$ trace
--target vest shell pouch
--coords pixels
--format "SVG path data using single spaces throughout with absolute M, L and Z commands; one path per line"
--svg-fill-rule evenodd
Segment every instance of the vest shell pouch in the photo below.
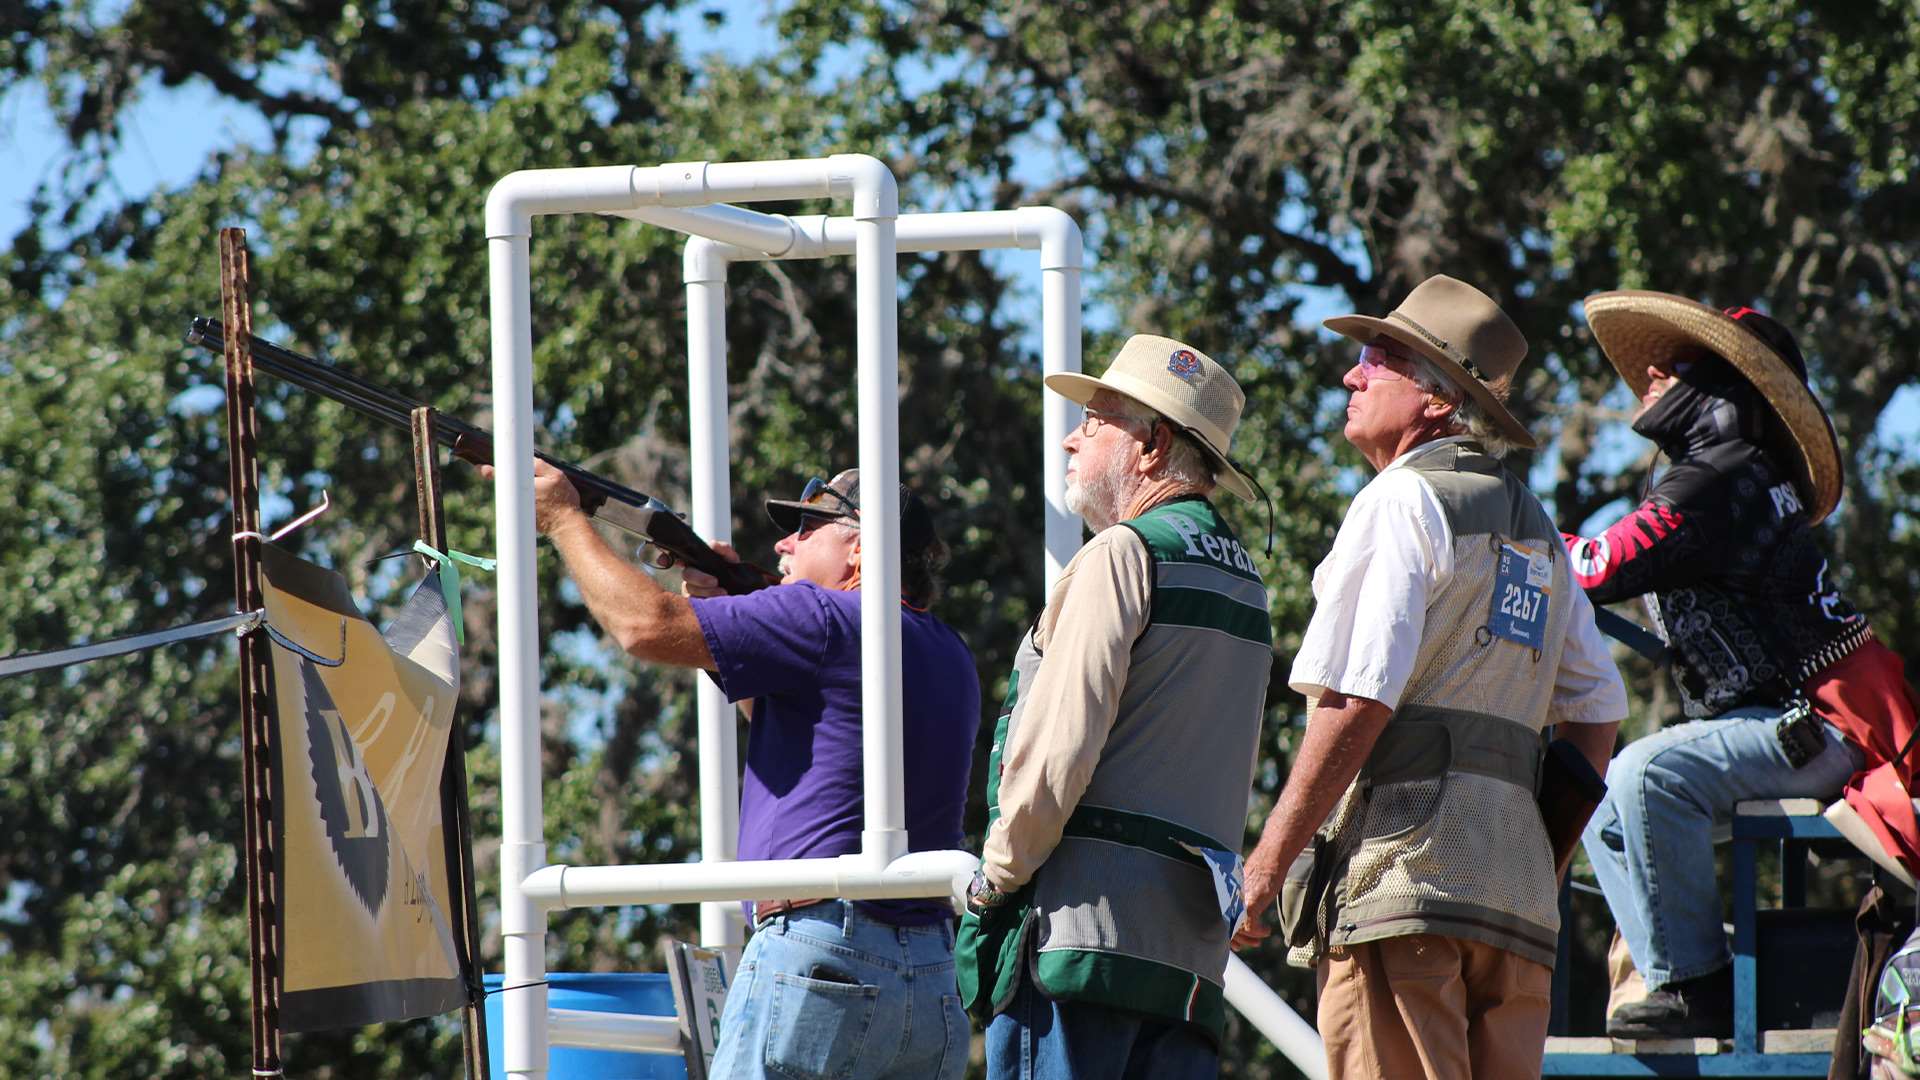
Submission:
M 1332 861 L 1324 835 L 1316 833 L 1308 846 L 1294 861 L 1283 881 L 1277 905 L 1278 924 L 1282 938 L 1291 947 L 1304 947 L 1315 939 L 1319 910 L 1332 877 Z

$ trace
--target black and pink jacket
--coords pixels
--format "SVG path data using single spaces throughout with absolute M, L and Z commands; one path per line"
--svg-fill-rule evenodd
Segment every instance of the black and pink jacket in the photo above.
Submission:
M 1742 705 L 1783 703 L 1812 675 L 1846 655 L 1869 637 L 1866 619 L 1837 591 L 1796 486 L 1768 450 L 1770 412 L 1752 388 L 1720 362 L 1701 363 L 1634 423 L 1635 430 L 1656 442 L 1672 464 L 1651 479 L 1639 507 L 1594 538 L 1562 533 L 1572 555 L 1575 578 L 1597 605 L 1643 595 L 1653 620 L 1672 648 L 1674 676 L 1689 717 L 1713 716 Z

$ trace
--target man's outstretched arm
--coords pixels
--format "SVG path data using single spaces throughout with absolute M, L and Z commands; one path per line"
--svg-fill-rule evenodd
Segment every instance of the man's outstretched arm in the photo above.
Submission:
M 689 600 L 664 590 L 648 575 L 627 563 L 602 539 L 580 507 L 577 492 L 560 471 L 536 459 L 534 485 L 536 528 L 547 536 L 561 556 L 596 622 L 631 656 L 655 663 L 712 670 L 716 666 Z M 491 478 L 492 467 L 482 467 L 482 474 Z

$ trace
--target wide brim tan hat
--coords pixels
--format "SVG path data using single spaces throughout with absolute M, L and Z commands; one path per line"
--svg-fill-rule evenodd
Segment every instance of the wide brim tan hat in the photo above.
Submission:
M 1056 373 L 1045 377 L 1046 387 L 1083 406 L 1100 390 L 1109 390 L 1144 404 L 1193 436 L 1211 456 L 1215 483 L 1243 499 L 1253 500 L 1255 490 L 1244 472 L 1230 458 L 1231 440 L 1244 406 L 1244 393 L 1223 366 L 1188 345 L 1170 338 L 1144 334 L 1131 336 L 1099 379 L 1079 373 Z
M 1726 313 L 1681 296 L 1642 290 L 1618 290 L 1591 295 L 1583 302 L 1587 320 L 1603 352 L 1638 399 L 1647 391 L 1649 365 L 1671 369 L 1674 362 L 1705 350 L 1730 362 L 1759 392 L 1785 425 L 1797 450 L 1794 479 L 1808 505 L 1811 525 L 1825 519 L 1837 505 L 1844 483 L 1844 466 L 1837 437 L 1826 413 L 1792 364 L 1767 342 Z
M 1524 449 L 1537 449 L 1538 442 L 1507 408 L 1502 399 L 1528 349 L 1524 336 L 1498 305 L 1479 289 L 1447 275 L 1436 275 L 1422 282 L 1385 318 L 1355 314 L 1326 319 L 1322 325 L 1364 345 L 1379 337 L 1389 338 L 1431 362 L 1448 380 L 1469 395 L 1509 441 Z

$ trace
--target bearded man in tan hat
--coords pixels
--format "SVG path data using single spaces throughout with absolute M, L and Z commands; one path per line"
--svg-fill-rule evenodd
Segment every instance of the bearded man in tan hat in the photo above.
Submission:
M 1677 295 L 1619 290 L 1589 297 L 1584 307 L 1595 338 L 1641 402 L 1632 429 L 1655 442 L 1668 461 L 1636 509 L 1594 537 L 1566 534 L 1579 584 L 1599 604 L 1643 596 L 1671 651 L 1671 670 L 1689 719 L 1629 745 L 1608 769 L 1609 792 L 1587 827 L 1584 845 L 1648 995 L 1613 1010 L 1606 1029 L 1616 1037 L 1728 1036 L 1732 1028 L 1731 960 L 1720 921 L 1710 833 L 1743 799 L 1845 795 L 1869 847 L 1910 869 L 1920 865 L 1920 838 L 1909 794 L 1912 764 L 1890 765 L 1915 725 L 1916 702 L 1899 657 L 1873 639 L 1865 618 L 1839 594 L 1813 528 L 1835 507 L 1842 487 L 1841 454 L 1827 416 L 1807 387 L 1805 362 L 1790 332 L 1770 317 L 1746 307 L 1718 311 Z
M 1535 444 L 1502 401 L 1527 348 L 1521 332 L 1489 297 L 1459 280 L 1439 275 L 1420 284 L 1386 319 L 1351 314 L 1325 324 L 1362 345 L 1342 383 L 1350 392 L 1344 435 L 1380 473 L 1357 494 L 1313 583 L 1316 607 L 1288 680 L 1309 702 L 1308 725 L 1284 790 L 1245 869 L 1246 913 L 1233 944 L 1246 948 L 1269 936 L 1262 914 L 1278 896 L 1290 962 L 1319 969 L 1318 1025 L 1333 1077 L 1519 1077 L 1540 1075 L 1558 925 L 1555 857 L 1536 803 L 1543 729 L 1551 723 L 1600 769 L 1626 710 L 1625 692 L 1551 522 L 1535 496 L 1496 459 L 1510 446 Z
M 1245 397 L 1229 373 L 1202 352 L 1168 338 L 1138 334 L 1125 344 L 1102 377 L 1051 374 L 1047 387 L 1087 407 L 1084 422 L 1068 436 L 1068 505 L 1096 534 L 1068 564 L 1018 651 L 994 737 L 987 789 L 989 820 L 980 872 L 971 886 L 956 953 L 962 999 L 987 1025 L 987 1073 L 992 1080 L 1079 1077 L 1205 1078 L 1217 1075 L 1229 935 L 1239 912 L 1239 856 L 1270 661 L 1268 599 L 1253 558 L 1208 499 L 1216 486 L 1250 498 L 1253 487 L 1228 455 Z

